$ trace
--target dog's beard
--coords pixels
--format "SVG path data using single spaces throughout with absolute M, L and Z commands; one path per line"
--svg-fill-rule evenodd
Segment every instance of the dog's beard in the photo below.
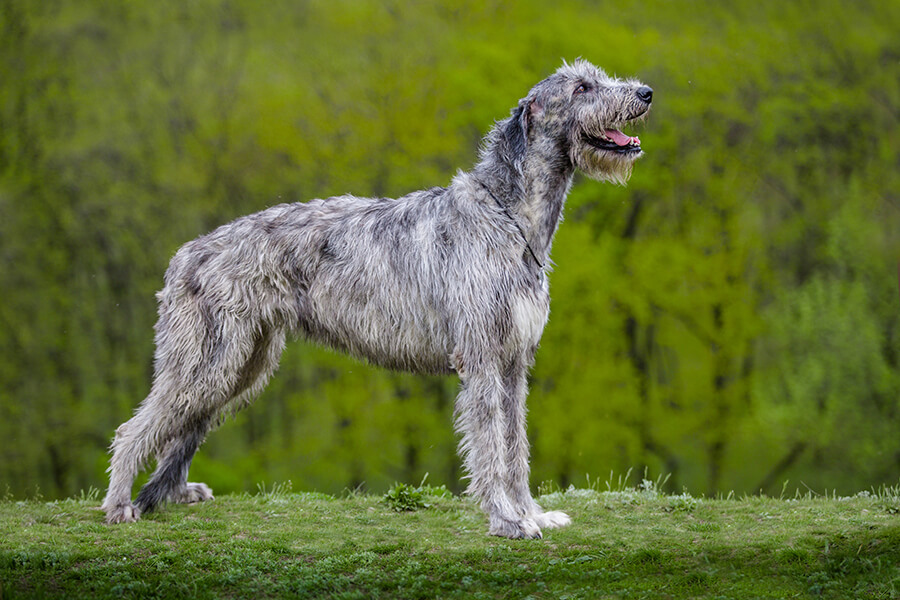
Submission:
M 634 161 L 643 154 L 640 150 L 624 153 L 598 148 L 581 138 L 573 147 L 573 163 L 590 178 L 600 181 L 605 181 L 621 185 L 625 185 L 630 177 Z

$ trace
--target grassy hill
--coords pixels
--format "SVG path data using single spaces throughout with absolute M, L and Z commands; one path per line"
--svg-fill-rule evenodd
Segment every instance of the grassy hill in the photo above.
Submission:
M 387 497 L 351 494 L 341 498 L 312 493 L 290 493 L 288 485 L 249 494 L 219 497 L 213 502 L 192 506 L 169 506 L 133 525 L 105 526 L 96 492 L 65 501 L 0 501 L 0 598 L 217 598 L 221 597 L 366 598 L 897 598 L 900 594 L 900 496 L 895 488 L 845 497 L 807 495 L 791 499 L 757 497 L 709 499 L 660 494 L 651 482 L 639 489 L 573 489 L 545 494 L 539 499 L 545 508 L 566 510 L 575 518 L 572 527 L 547 531 L 540 541 L 513 541 L 486 536 L 486 522 L 474 502 L 431 487 L 396 486 Z

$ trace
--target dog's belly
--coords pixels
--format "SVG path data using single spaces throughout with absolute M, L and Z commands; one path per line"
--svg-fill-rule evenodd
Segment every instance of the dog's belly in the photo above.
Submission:
M 382 367 L 418 373 L 447 374 L 452 372 L 449 357 L 451 349 L 446 322 L 434 307 L 416 298 L 394 296 L 388 300 L 375 298 L 359 299 L 347 294 L 341 295 L 312 292 L 309 297 L 306 314 L 301 320 L 300 329 L 306 337 Z

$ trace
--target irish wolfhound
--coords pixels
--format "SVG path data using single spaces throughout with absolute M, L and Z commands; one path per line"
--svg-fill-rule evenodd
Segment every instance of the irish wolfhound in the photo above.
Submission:
M 422 373 L 457 374 L 462 382 L 455 410 L 455 429 L 461 434 L 460 451 L 470 482 L 467 492 L 479 498 L 494 536 L 541 538 L 541 529 L 567 525 L 571 519 L 563 512 L 544 512 L 531 496 L 526 428 L 526 378 L 549 313 L 547 261 L 576 166 L 593 179 L 624 183 L 641 151 L 639 140 L 621 132 L 621 127 L 649 111 L 652 89 L 636 81 L 615 79 L 580 59 L 537 84 L 512 112 L 512 116 L 495 124 L 485 140 L 478 163 L 470 173 L 459 172 L 447 188 L 432 188 L 395 199 L 346 196 L 278 206 L 236 220 L 182 246 L 171 261 L 159 299 L 154 376 L 151 391 L 132 418 L 118 428 L 111 447 L 110 486 L 103 505 L 108 523 L 132 521 L 162 502 L 194 502 L 213 498 L 209 486 L 186 482 L 191 459 L 209 431 L 226 414 L 248 405 L 276 368 L 288 335 L 299 335 L 386 367 Z M 153 454 L 158 467 L 132 504 L 131 491 L 135 476 Z

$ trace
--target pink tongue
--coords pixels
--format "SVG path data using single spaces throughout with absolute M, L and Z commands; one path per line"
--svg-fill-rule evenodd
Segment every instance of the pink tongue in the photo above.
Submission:
M 633 143 L 639 146 L 640 140 L 636 137 L 632 137 L 628 136 L 617 130 L 612 129 L 605 131 L 606 135 L 612 139 L 618 146 L 624 146 Z

